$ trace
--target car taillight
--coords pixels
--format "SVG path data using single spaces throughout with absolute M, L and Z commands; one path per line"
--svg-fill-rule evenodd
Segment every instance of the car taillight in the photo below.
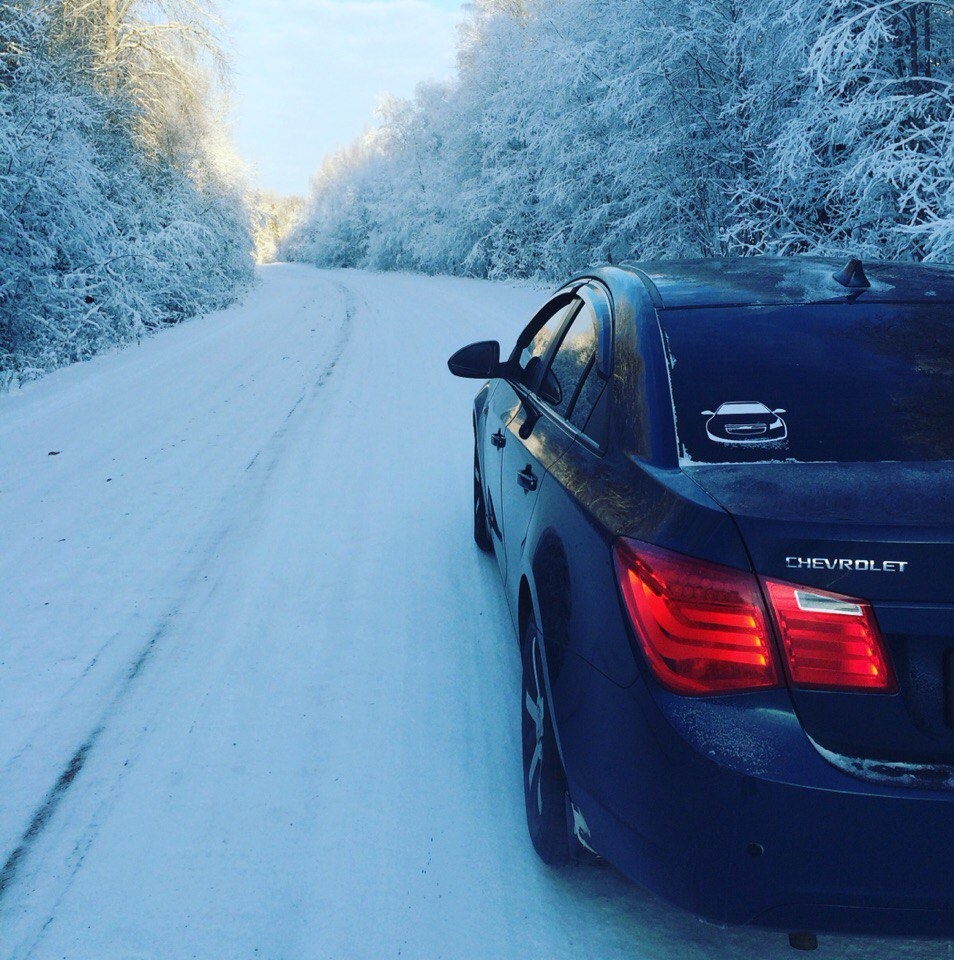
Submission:
M 817 589 L 766 579 L 763 581 L 779 637 L 790 682 L 796 687 L 893 693 L 897 691 L 897 683 L 888 661 L 879 629 L 870 605 L 863 601 Z
M 898 688 L 872 608 L 866 601 L 814 588 L 763 578 L 762 583 L 768 603 L 768 612 L 755 575 L 679 554 L 653 545 L 621 538 L 615 543 L 614 556 L 622 597 L 637 639 L 658 681 L 670 691 L 686 695 L 718 694 L 770 688 L 782 685 L 772 633 L 772 623 L 777 635 L 788 682 L 792 687 L 825 690 L 894 693 Z
M 620 539 L 615 543 L 615 563 L 622 596 L 639 643 L 658 681 L 667 688 L 679 694 L 698 695 L 757 690 L 781 685 L 769 625 L 756 576 L 672 552 L 642 542 Z

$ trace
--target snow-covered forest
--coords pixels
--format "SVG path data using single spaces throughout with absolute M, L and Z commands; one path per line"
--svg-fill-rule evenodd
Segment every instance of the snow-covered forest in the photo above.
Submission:
M 231 302 L 252 275 L 253 259 L 248 217 L 217 108 L 224 70 L 214 10 L 197 0 L 0 0 L 0 389 L 93 354 L 107 346 L 140 338 L 147 331 Z
M 324 265 L 420 270 L 490 277 L 556 276 L 594 261 L 767 253 L 854 252 L 883 258 L 949 260 L 954 252 L 954 143 L 952 139 L 954 4 L 944 0 L 476 0 L 460 36 L 458 77 L 453 83 L 423 85 L 413 100 L 386 103 L 380 128 L 323 164 L 306 214 L 284 244 L 283 256 Z

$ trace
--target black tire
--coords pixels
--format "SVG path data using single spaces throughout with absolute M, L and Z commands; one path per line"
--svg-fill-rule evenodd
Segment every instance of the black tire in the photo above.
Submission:
M 493 547 L 488 521 L 480 473 L 479 461 L 475 442 L 474 459 L 474 541 L 483 552 L 490 552 Z
M 532 613 L 524 627 L 521 642 L 523 657 L 523 675 L 521 702 L 524 789 L 528 829 L 534 848 L 545 864 L 560 866 L 569 863 L 571 847 L 567 819 L 568 792 L 546 696 L 539 633 Z

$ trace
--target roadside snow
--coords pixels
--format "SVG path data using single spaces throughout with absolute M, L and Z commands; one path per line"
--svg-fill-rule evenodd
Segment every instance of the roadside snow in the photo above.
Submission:
M 61 371 L 0 401 L 0 625 L 0 956 L 7 960 L 252 960 L 436 958 L 647 958 L 789 958 L 788 942 L 776 933 L 716 930 L 685 916 L 603 867 L 553 872 L 535 860 L 523 823 L 518 734 L 518 658 L 496 571 L 470 540 L 470 404 L 475 388 L 448 375 L 444 360 L 457 346 L 489 336 L 511 340 L 543 296 L 537 291 L 483 282 L 270 267 L 244 306 L 169 330 L 148 343 Z M 939 957 L 949 946 L 824 939 L 825 957 Z

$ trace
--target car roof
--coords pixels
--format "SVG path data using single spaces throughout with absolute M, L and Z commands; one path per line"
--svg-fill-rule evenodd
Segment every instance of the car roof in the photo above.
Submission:
M 803 304 L 845 301 L 850 292 L 833 279 L 845 266 L 847 259 L 804 257 L 759 257 L 717 258 L 676 261 L 652 261 L 622 264 L 619 268 L 639 277 L 647 287 L 657 309 L 679 309 L 705 307 Z M 901 303 L 924 302 L 954 302 L 954 265 L 866 261 L 863 266 L 872 287 L 859 295 L 859 302 Z

